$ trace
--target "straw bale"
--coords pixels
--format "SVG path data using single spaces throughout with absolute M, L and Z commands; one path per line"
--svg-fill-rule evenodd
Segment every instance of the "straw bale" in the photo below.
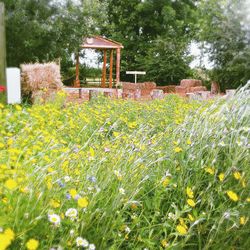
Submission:
M 207 88 L 204 86 L 199 86 L 195 87 L 190 87 L 188 92 L 196 92 L 203 91 L 207 91 Z
M 211 94 L 212 94 L 216 95 L 220 93 L 220 87 L 218 83 L 216 82 L 212 82 L 211 87 Z
M 37 92 L 32 95 L 36 96 L 41 94 L 38 94 L 40 90 L 45 90 L 43 89 L 52 90 L 61 90 L 63 86 L 61 79 L 60 71 L 60 67 L 55 63 L 51 62 L 52 63 L 41 64 L 35 63 L 37 64 L 25 64 L 21 65 L 21 72 L 22 90 L 24 93 Z
M 157 86 L 156 89 L 164 90 L 162 91 L 165 93 L 175 93 L 175 89 L 176 85 L 169 85 L 167 86 Z
M 183 87 L 188 88 L 193 87 L 202 86 L 202 82 L 201 80 L 191 79 L 185 79 L 181 80 L 180 86 Z
M 135 94 L 136 90 L 138 92 L 140 89 L 141 96 L 150 96 L 151 91 L 156 88 L 156 84 L 153 82 L 136 83 L 124 82 L 122 83 L 123 89 L 123 93 L 126 94 Z
M 187 91 L 188 92 L 186 87 L 178 86 L 177 87 L 176 85 L 175 90 L 177 94 L 182 96 L 186 96 Z
M 152 90 L 156 88 L 156 83 L 152 82 L 144 82 L 144 88 L 147 89 L 151 89 Z

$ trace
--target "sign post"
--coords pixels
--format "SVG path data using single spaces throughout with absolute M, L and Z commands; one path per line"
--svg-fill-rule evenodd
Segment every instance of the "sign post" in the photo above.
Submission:
M 7 99 L 7 92 L 6 71 L 6 51 L 5 24 L 5 16 L 4 5 L 1 1 L 0 3 L 0 102 L 2 102 L 6 103 Z
M 135 83 L 137 83 L 137 75 L 146 75 L 146 72 L 142 71 L 126 71 L 126 74 L 131 74 L 135 76 Z

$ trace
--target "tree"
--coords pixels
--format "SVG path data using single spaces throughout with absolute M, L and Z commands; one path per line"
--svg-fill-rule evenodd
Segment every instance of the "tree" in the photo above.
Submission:
M 102 33 L 118 41 L 122 42 L 125 47 L 122 54 L 122 78 L 126 79 L 124 72 L 129 69 L 139 69 L 143 70 L 147 69 L 146 79 L 156 80 L 158 84 L 167 83 L 172 80 L 178 82 L 184 74 L 186 77 L 190 72 L 186 58 L 183 59 L 180 55 L 184 55 L 195 29 L 195 25 L 196 8 L 195 1 L 183 0 L 185 1 L 151 0 L 146 0 L 142 1 L 138 0 L 106 0 L 108 21 L 102 30 Z M 176 76 L 178 64 L 183 71 L 183 74 Z M 179 50 L 174 53 L 170 48 L 172 47 Z M 157 57 L 153 56 L 157 54 Z
M 214 62 L 214 68 L 210 74 L 212 79 L 218 81 L 221 85 L 223 89 L 228 88 L 236 88 L 241 85 L 246 83 L 250 78 L 250 63 L 249 59 L 250 53 L 250 45 L 249 26 L 245 24 L 246 16 L 245 8 L 244 8 L 246 1 L 241 0 L 237 1 L 233 0 L 220 1 L 216 0 L 203 0 L 199 8 L 201 17 L 200 27 L 201 29 L 200 40 L 209 44 L 207 51 L 209 53 L 211 61 Z
M 7 17 L 6 23 L 7 31 L 7 64 L 10 66 L 18 66 L 22 63 L 26 62 L 45 61 L 53 60 L 60 57 L 62 60 L 63 65 L 67 67 L 70 63 L 72 53 L 78 49 L 82 41 L 83 37 L 93 32 L 97 32 L 94 28 L 95 24 L 100 18 L 100 5 L 98 0 L 93 1 L 87 0 L 78 3 L 72 0 L 61 1 L 47 0 L 4 0 L 6 5 Z

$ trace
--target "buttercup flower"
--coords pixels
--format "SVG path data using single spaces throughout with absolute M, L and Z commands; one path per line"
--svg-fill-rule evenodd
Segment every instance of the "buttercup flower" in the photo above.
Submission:
M 223 182 L 224 178 L 225 178 L 225 174 L 224 173 L 220 173 L 218 177 L 221 182 Z
M 235 192 L 231 191 L 227 191 L 227 194 L 230 199 L 235 202 L 239 200 L 238 196 Z
M 196 204 L 194 200 L 192 199 L 187 199 L 187 202 L 189 206 L 194 207 L 195 207 Z
M 189 187 L 187 187 L 186 190 L 186 192 L 189 198 L 192 199 L 194 198 L 194 194 L 191 188 Z
M 178 224 L 176 228 L 178 232 L 182 235 L 186 235 L 187 233 L 187 229 L 183 226 L 179 224 L 179 226 Z
M 87 197 L 81 197 L 78 199 L 78 203 L 79 207 L 84 208 L 86 208 L 87 207 L 89 203 Z
M 30 239 L 26 244 L 27 249 L 30 250 L 36 250 L 37 249 L 39 245 L 39 241 L 38 241 L 34 239 Z
M 5 183 L 5 187 L 9 189 L 9 190 L 13 190 L 16 189 L 17 185 L 17 182 L 16 181 L 12 179 L 8 179 Z

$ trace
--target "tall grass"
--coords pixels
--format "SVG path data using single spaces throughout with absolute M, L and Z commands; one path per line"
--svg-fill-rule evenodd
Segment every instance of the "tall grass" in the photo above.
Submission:
M 65 108 L 55 104 L 39 105 L 28 108 L 16 106 L 2 109 L 0 115 L 1 124 L 0 155 L 0 193 L 2 201 L 0 205 L 0 225 L 4 231 L 10 227 L 15 233 L 15 237 L 11 242 L 10 249 L 25 249 L 28 241 L 32 239 L 38 240 L 40 249 L 60 248 L 69 249 L 77 249 L 77 237 L 82 237 L 99 249 L 247 249 L 250 244 L 249 236 L 250 230 L 248 218 L 250 210 L 249 173 L 249 91 L 247 86 L 230 99 L 226 100 L 222 99 L 206 102 L 192 102 L 170 95 L 164 100 L 157 100 L 150 103 L 139 103 L 131 101 L 114 101 L 101 98 L 82 105 L 70 105 Z M 69 208 L 75 208 L 78 214 L 74 217 L 67 217 L 66 213 Z M 60 216 L 60 223 L 50 222 L 50 216 L 55 214 Z M 14 181 L 14 187 L 8 184 L 8 180 Z

